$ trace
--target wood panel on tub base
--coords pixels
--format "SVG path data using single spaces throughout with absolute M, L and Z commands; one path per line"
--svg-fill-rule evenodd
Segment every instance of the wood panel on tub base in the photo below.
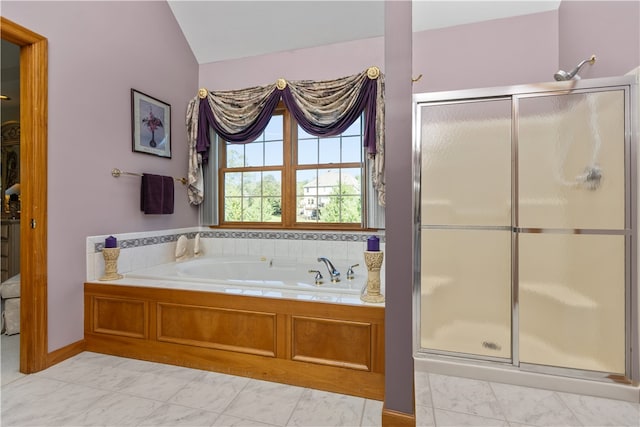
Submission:
M 306 387 L 380 400 L 384 398 L 384 306 L 353 306 L 316 302 L 233 295 L 207 292 L 89 283 L 85 283 L 85 348 L 90 351 L 201 369 Z

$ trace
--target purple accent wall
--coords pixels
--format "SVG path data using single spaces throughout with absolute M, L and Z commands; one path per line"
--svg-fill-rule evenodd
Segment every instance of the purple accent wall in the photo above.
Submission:
M 413 33 L 412 76 L 424 75 L 413 87 L 413 93 L 523 84 L 552 80 L 558 66 L 558 11 L 540 13 Z M 230 90 L 271 83 L 280 78 L 292 80 L 316 79 L 321 80 L 355 74 L 372 65 L 378 65 L 384 73 L 385 61 L 384 57 L 385 47 L 384 37 L 374 38 L 233 60 L 203 64 L 200 67 L 199 86 L 212 90 Z
M 413 93 L 526 84 L 553 80 L 553 75 L 557 70 L 558 46 L 558 11 L 546 12 L 494 20 L 414 33 L 413 40 L 413 76 L 424 75 L 413 86 Z
M 144 172 L 181 177 L 186 176 L 187 164 L 185 113 L 187 104 L 197 91 L 198 65 L 167 3 L 143 1 L 117 2 L 26 2 L 2 1 L 3 16 L 47 38 L 49 43 L 48 206 L 48 350 L 53 351 L 83 338 L 83 285 L 86 275 L 86 236 L 187 227 L 198 225 L 197 209 L 189 206 L 185 187 L 176 183 L 174 215 L 144 215 L 139 208 L 140 178 L 123 176 L 116 179 L 110 173 L 113 167 L 132 172 Z M 131 87 L 171 104 L 172 109 L 172 160 L 131 151 Z
M 234 60 L 202 64 L 200 68 L 199 86 L 212 90 L 234 90 L 253 86 L 271 84 L 281 77 L 290 80 L 324 80 L 356 74 L 373 65 L 378 66 L 383 72 L 384 60 L 384 37 L 378 37 L 350 42 L 340 43 L 305 49 L 289 51 Z
M 386 261 L 385 361 L 385 409 L 408 414 L 414 414 L 413 393 L 413 382 L 414 378 L 412 332 L 413 318 L 413 234 L 414 220 L 413 211 L 412 138 L 412 85 L 411 81 L 412 63 L 412 3 L 405 1 L 385 1 L 385 67 L 386 71 L 385 126 L 385 137 L 387 144 L 385 162 L 386 190 L 386 209 L 385 213 L 386 227 Z
M 595 54 L 597 59 L 594 65 L 585 64 L 579 73 L 582 78 L 590 78 L 622 76 L 640 65 L 640 1 L 635 1 L 562 1 L 559 10 L 559 68 L 568 72 L 582 61 Z

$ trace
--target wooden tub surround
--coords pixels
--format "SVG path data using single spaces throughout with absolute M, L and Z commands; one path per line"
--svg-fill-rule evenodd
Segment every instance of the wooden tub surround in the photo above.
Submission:
M 210 292 L 92 283 L 84 283 L 86 350 L 101 353 L 201 369 L 306 387 L 379 400 L 384 399 L 384 306 L 349 305 L 288 299 L 257 297 Z

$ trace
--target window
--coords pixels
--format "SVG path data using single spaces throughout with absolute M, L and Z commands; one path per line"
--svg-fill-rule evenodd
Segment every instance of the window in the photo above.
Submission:
M 331 137 L 318 137 L 308 134 L 298 125 L 285 108 L 281 106 L 274 114 L 264 132 L 253 142 L 242 144 L 221 142 L 220 150 L 219 179 L 220 184 L 219 215 L 221 225 L 293 228 L 361 228 L 363 223 L 363 167 L 364 151 L 362 145 L 363 125 L 361 116 L 342 135 Z

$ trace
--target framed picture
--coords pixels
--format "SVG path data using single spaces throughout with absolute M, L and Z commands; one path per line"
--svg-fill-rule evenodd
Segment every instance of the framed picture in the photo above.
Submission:
M 140 152 L 155 155 L 162 157 L 171 158 L 171 109 L 170 105 L 150 96 L 131 88 L 132 118 L 132 148 L 134 152 Z

